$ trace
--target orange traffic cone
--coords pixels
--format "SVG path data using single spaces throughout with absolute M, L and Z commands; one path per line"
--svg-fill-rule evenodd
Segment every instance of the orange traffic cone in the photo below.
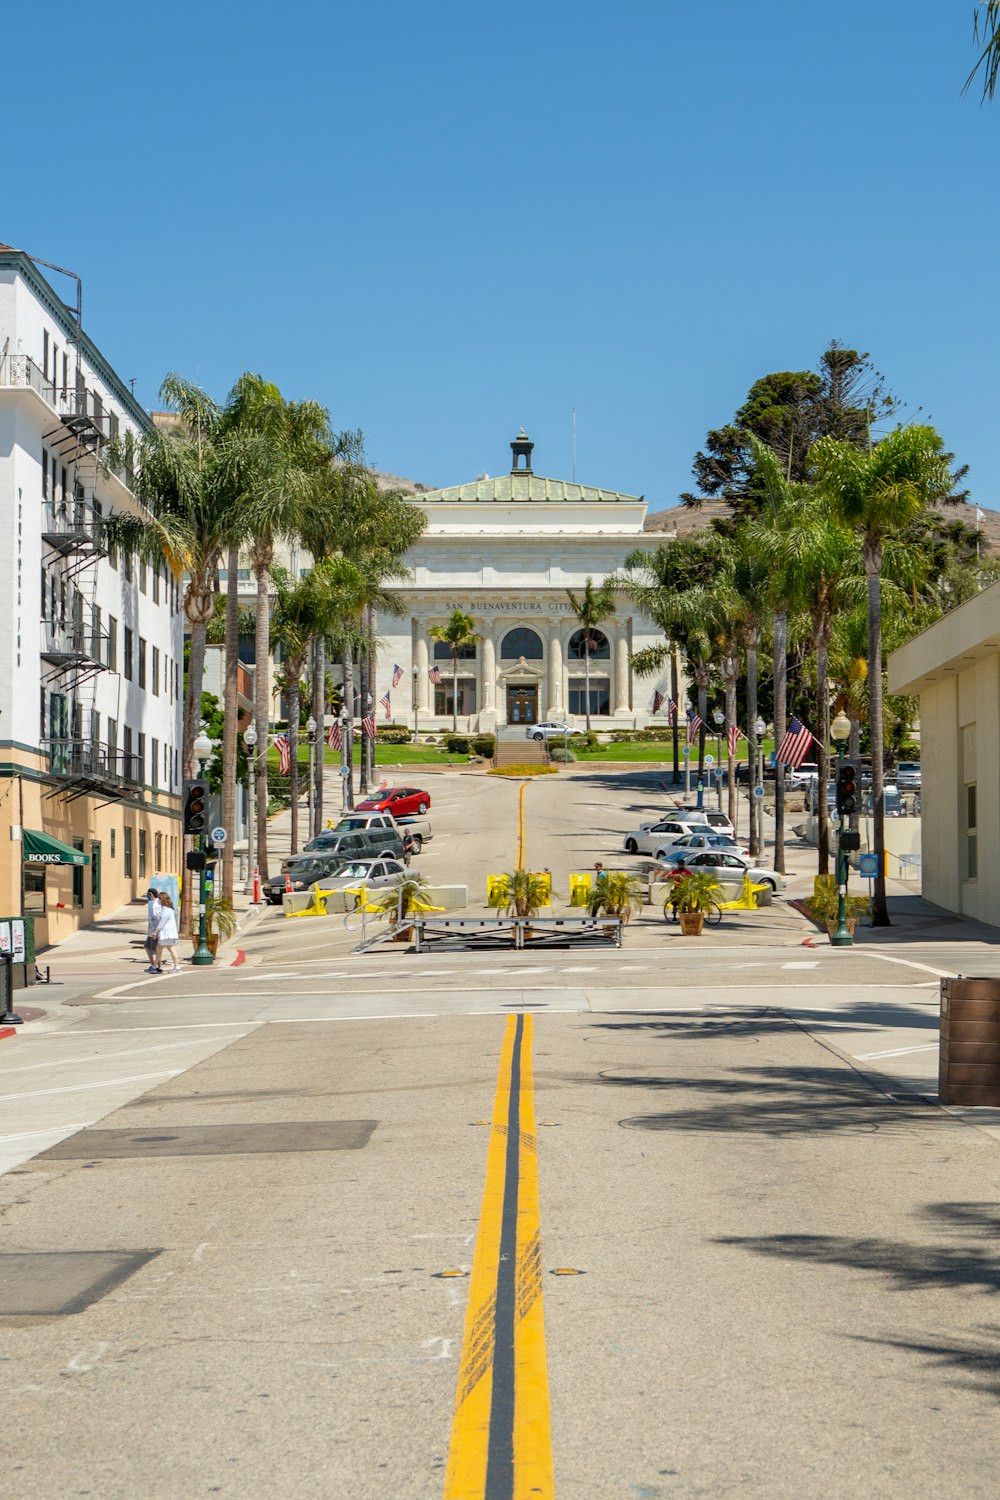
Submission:
M 285 884 L 284 888 L 286 893 L 292 893 L 292 885 L 290 877 L 290 873 L 286 870 L 285 875 Z

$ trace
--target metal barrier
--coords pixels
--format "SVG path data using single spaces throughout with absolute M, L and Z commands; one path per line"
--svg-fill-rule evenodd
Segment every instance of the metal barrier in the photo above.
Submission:
M 434 917 L 415 915 L 410 923 L 413 931 L 415 952 L 423 952 L 432 939 L 464 938 L 472 943 L 481 938 L 490 941 L 505 935 L 515 949 L 544 946 L 569 946 L 578 942 L 592 945 L 621 947 L 623 922 L 619 916 L 539 918 L 535 916 L 527 917 L 466 918 Z

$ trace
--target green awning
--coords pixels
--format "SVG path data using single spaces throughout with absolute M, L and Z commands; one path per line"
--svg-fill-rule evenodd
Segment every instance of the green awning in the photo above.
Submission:
M 85 866 L 90 864 L 90 856 L 83 852 L 65 844 L 47 833 L 25 829 L 23 835 L 23 861 L 28 862 L 55 865 Z

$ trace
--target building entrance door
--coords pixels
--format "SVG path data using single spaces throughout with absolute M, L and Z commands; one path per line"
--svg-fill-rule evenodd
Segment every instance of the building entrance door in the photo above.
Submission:
M 538 689 L 536 685 L 528 686 L 507 686 L 507 721 L 512 724 L 532 724 L 538 721 Z

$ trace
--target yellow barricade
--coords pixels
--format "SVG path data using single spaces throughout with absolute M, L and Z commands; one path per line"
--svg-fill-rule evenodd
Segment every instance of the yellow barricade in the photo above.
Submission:
M 754 884 L 749 877 L 744 876 L 741 895 L 737 900 L 719 903 L 721 910 L 757 910 L 756 893 L 768 889 L 767 884 Z
M 549 871 L 542 872 L 531 872 L 533 876 L 543 882 L 545 895 L 539 905 L 546 907 L 551 906 L 551 875 Z M 494 892 L 506 879 L 506 874 L 487 874 L 487 906 L 492 904 Z
M 570 887 L 570 905 L 584 907 L 589 906 L 591 895 L 591 876 L 589 872 L 581 873 L 571 873 L 569 877 Z

